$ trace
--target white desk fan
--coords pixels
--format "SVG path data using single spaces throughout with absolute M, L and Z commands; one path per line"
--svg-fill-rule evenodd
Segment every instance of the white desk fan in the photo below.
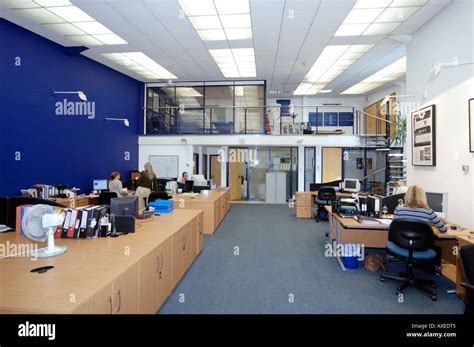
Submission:
M 24 233 L 29 239 L 40 242 L 48 241 L 47 247 L 41 248 L 33 252 L 32 256 L 40 258 L 50 257 L 62 254 L 67 251 L 67 246 L 56 246 L 54 242 L 54 236 L 55 228 L 63 223 L 64 219 L 64 215 L 55 213 L 53 206 L 39 204 L 28 208 L 26 210 L 22 220 L 22 226 Z

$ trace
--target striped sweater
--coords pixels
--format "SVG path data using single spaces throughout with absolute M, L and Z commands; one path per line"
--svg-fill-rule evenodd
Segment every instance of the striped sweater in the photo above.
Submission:
M 420 220 L 426 222 L 430 223 L 439 229 L 440 232 L 446 232 L 447 228 L 438 216 L 432 209 L 428 208 L 420 208 L 422 207 L 412 208 L 408 207 L 401 205 L 403 206 L 398 206 L 395 210 L 393 219 L 400 218 L 412 218 Z

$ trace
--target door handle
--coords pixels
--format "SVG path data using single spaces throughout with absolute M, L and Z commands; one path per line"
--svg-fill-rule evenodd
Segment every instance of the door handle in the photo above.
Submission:
M 117 313 L 119 313 L 121 309 L 121 292 L 119 288 L 118 290 L 118 294 L 119 302 L 117 310 Z
M 112 314 L 113 310 L 112 305 L 112 296 L 110 296 L 108 297 L 109 305 L 109 314 Z

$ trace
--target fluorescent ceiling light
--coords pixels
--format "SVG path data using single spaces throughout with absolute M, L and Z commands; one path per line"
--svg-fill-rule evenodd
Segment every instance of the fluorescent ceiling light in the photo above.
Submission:
M 66 37 L 79 44 L 87 46 L 103 45 L 104 44 L 100 41 L 89 35 L 75 35 L 73 36 L 66 36 Z
M 209 30 L 197 30 L 198 33 L 200 37 L 203 41 L 211 41 L 226 40 L 226 36 L 223 29 L 211 29 Z
M 142 52 L 127 52 L 123 53 L 103 53 L 102 55 L 107 58 L 146 78 L 151 79 L 176 79 L 177 77 L 150 58 Z
M 386 9 L 383 12 L 375 21 L 376 23 L 399 22 L 397 23 L 403 22 L 406 20 L 420 8 L 418 7 L 404 7 L 394 8 L 390 7 Z
M 56 7 L 50 7 L 47 9 L 63 19 L 68 22 L 87 22 L 94 21 L 94 19 L 76 6 L 60 6 Z
M 304 79 L 297 88 L 294 93 L 294 95 L 313 95 L 324 89 L 324 87 L 336 78 L 350 66 L 361 56 L 371 49 L 374 45 L 332 45 L 325 48 L 306 75 Z
M 342 24 L 336 32 L 334 36 L 360 36 L 368 26 L 368 24 Z
M 85 33 L 81 30 L 75 26 L 69 23 L 61 23 L 57 24 L 45 24 L 44 26 L 64 36 L 71 35 L 85 35 Z
M 64 6 L 72 5 L 69 0 L 34 0 L 35 3 L 43 7 Z
M 370 25 L 368 29 L 362 34 L 363 36 L 372 35 L 386 35 L 391 33 L 396 27 L 400 25 L 400 23 L 375 23 Z
M 406 56 L 400 59 L 380 70 L 363 80 L 351 87 L 342 92 L 341 94 L 364 94 L 391 81 L 395 80 L 403 76 L 406 72 Z
M 346 18 L 345 17 L 344 24 L 364 24 L 373 22 L 379 15 L 385 9 L 378 8 L 376 9 L 352 9 Z
M 193 0 L 179 0 L 179 4 L 187 16 L 193 26 L 203 41 L 234 40 L 252 39 L 252 35 L 251 20 L 249 4 L 249 0 L 234 0 L 230 1 L 210 0 L 199 1 Z
M 384 8 L 388 6 L 392 1 L 390 0 L 358 0 L 356 4 L 354 5 L 353 9 L 360 8 Z
M 225 29 L 234 28 L 250 28 L 251 26 L 251 19 L 250 14 L 238 14 L 234 15 L 221 15 L 220 18 L 222 25 Z
M 28 18 L 41 24 L 43 24 L 64 23 L 65 21 L 61 18 L 52 13 L 46 9 L 44 8 L 34 8 L 30 9 L 23 9 L 15 10 L 15 12 L 19 13 L 24 16 Z
M 210 49 L 209 52 L 216 62 L 221 71 L 226 78 L 251 77 L 256 77 L 255 55 L 253 48 L 241 48 L 237 49 Z
M 104 45 L 126 44 L 127 42 L 73 4 L 66 0 L 47 0 L 23 1 L 19 0 L 14 2 L 10 1 L 3 1 L 2 4 L 8 6 L 16 12 L 33 20 L 43 25 L 47 28 L 70 39 L 76 43 L 87 46 Z M 33 8 L 23 8 L 28 6 Z
M 2 0 L 1 3 L 1 5 L 6 7 L 10 9 L 21 9 L 30 8 L 41 7 L 31 1 L 8 0 Z
M 252 29 L 250 28 L 240 28 L 236 29 L 225 29 L 225 36 L 226 36 L 228 40 L 238 40 L 251 39 L 252 37 Z
M 220 15 L 229 14 L 233 14 L 250 13 L 249 0 L 214 0 L 214 3 Z
M 420 7 L 426 4 L 427 2 L 427 0 L 393 0 L 391 4 L 390 3 L 390 7 L 397 7 L 416 6 L 420 6 Z
M 214 5 L 214 0 L 198 0 L 200 1 L 192 0 L 179 0 L 179 4 L 187 16 L 200 16 L 217 15 L 216 9 Z
M 112 34 L 112 32 L 106 27 L 100 23 L 96 21 L 91 21 L 93 22 L 81 22 L 73 23 L 74 25 L 86 33 L 91 35 L 106 34 Z
M 219 19 L 219 16 L 215 15 L 216 16 L 201 16 L 189 17 L 189 19 L 196 30 L 203 29 L 220 29 L 222 28 L 221 23 Z

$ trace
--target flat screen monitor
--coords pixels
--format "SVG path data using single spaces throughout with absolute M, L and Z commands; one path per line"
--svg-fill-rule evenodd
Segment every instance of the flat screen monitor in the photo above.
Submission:
M 343 183 L 343 190 L 346 191 L 350 192 L 357 193 L 360 191 L 360 183 L 358 179 L 345 179 Z
M 441 218 L 446 218 L 447 216 L 446 205 L 447 207 L 447 193 L 431 192 L 426 192 L 427 202 L 429 207 Z
M 108 180 L 106 179 L 94 179 L 93 182 L 93 189 L 96 190 L 108 190 Z
M 112 198 L 110 201 L 110 213 L 112 214 L 121 216 L 126 215 L 132 215 L 136 217 L 138 214 L 138 196 L 134 196 L 132 197 Z
M 186 192 L 192 192 L 194 184 L 194 181 L 192 180 L 186 180 L 184 186 L 183 190 Z

